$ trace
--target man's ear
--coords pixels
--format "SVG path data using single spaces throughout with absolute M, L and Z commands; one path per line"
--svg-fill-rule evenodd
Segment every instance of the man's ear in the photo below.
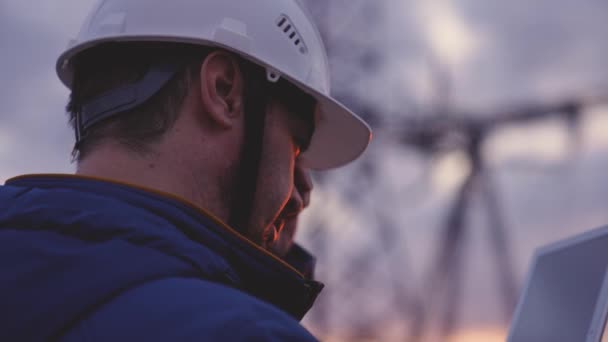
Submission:
M 205 59 L 201 67 L 199 76 L 201 86 L 200 90 L 201 101 L 212 122 L 224 128 L 231 128 L 242 111 L 244 83 L 243 76 L 236 57 L 228 52 L 217 50 L 209 54 Z

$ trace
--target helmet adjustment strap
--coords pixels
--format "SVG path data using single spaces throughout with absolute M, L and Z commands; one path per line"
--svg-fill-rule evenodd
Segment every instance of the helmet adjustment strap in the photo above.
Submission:
M 76 148 L 86 137 L 88 130 L 97 123 L 104 121 L 123 112 L 137 107 L 143 104 L 160 91 L 167 82 L 179 71 L 182 63 L 166 63 L 150 66 L 143 78 L 134 83 L 115 88 L 98 96 L 84 104 L 75 117 Z

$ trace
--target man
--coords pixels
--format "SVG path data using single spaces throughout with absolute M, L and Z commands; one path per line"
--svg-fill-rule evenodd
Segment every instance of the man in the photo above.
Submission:
M 359 157 L 372 137 L 368 125 L 329 96 L 327 61 L 322 42 L 309 16 L 295 0 L 183 0 L 161 1 L 139 0 L 104 0 L 94 8 L 78 36 L 57 61 L 58 76 L 72 91 L 67 109 L 76 135 L 74 154 L 77 164 L 77 175 L 33 175 L 14 178 L 0 189 L 0 293 L 4 294 L 0 312 L 0 341 L 88 341 L 315 340 L 297 321 L 308 311 L 322 286 L 276 256 L 281 230 L 304 208 L 306 192 L 293 188 L 307 168 L 324 169 L 341 166 Z

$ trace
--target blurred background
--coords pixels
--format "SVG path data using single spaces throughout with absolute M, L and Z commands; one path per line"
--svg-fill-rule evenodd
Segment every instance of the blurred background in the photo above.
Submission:
M 535 247 L 608 223 L 608 184 L 603 177 L 608 164 L 608 2 L 597 0 L 451 0 L 303 0 L 317 22 L 328 47 L 335 95 L 371 123 L 375 132 L 373 144 L 362 159 L 345 168 L 316 175 L 312 203 L 300 224 L 298 240 L 318 256 L 317 276 L 327 287 L 303 323 L 324 341 L 503 341 Z M 70 155 L 73 139 L 64 111 L 68 93 L 54 75 L 54 60 L 75 34 L 94 0 L 0 0 L 0 182 L 23 173 L 73 172 Z

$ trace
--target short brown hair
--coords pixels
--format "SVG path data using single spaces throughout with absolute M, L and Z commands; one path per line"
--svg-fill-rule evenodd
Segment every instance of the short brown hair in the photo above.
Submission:
M 141 105 L 96 124 L 87 130 L 86 138 L 74 147 L 73 156 L 79 161 L 86 157 L 100 142 L 109 139 L 117 141 L 133 151 L 145 153 L 149 144 L 159 140 L 173 125 L 177 120 L 179 111 L 191 85 L 200 69 L 201 64 L 209 50 L 204 48 L 173 44 L 143 43 L 107 43 L 81 53 L 73 62 L 75 71 L 69 103 L 66 107 L 72 127 L 76 129 L 76 116 L 87 102 L 114 88 L 135 82 L 142 78 L 151 66 L 177 56 L 185 61 L 184 66 L 151 98 Z

